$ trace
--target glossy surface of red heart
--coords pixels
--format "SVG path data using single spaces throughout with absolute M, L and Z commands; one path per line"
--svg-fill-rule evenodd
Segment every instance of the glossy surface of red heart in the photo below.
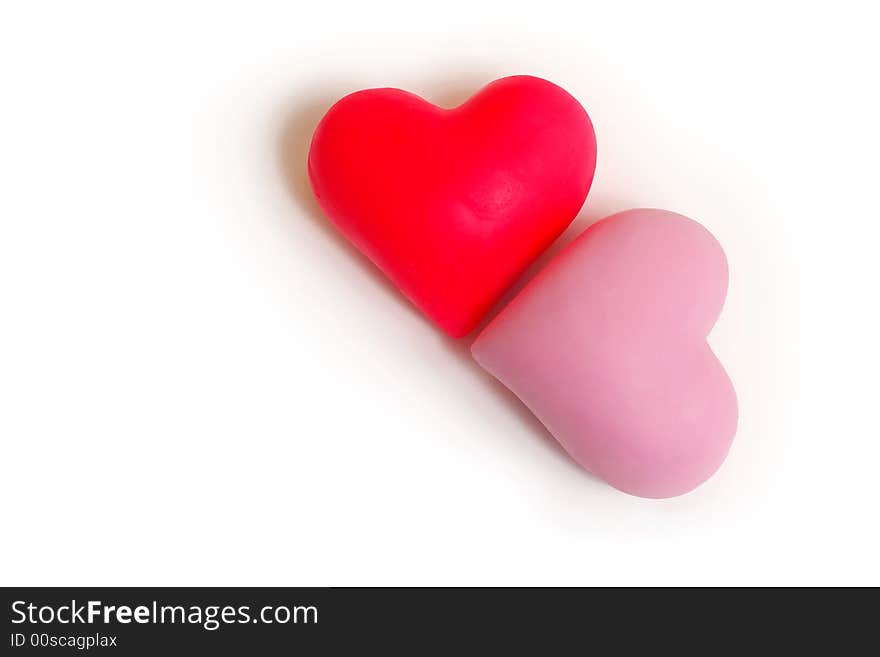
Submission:
M 327 112 L 315 131 L 309 154 L 309 178 L 320 205 L 336 227 L 385 273 L 405 295 L 448 334 L 458 338 L 472 331 L 516 278 L 563 232 L 580 210 L 592 182 L 596 159 L 595 135 L 588 114 L 570 94 L 544 79 L 517 75 L 492 82 L 458 108 L 442 109 L 410 93 L 395 89 L 369 89 L 344 97 Z

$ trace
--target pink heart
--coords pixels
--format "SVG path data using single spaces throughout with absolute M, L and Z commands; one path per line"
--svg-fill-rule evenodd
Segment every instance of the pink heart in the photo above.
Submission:
M 617 214 L 592 225 L 553 261 L 484 329 L 471 348 L 476 361 L 519 396 L 579 464 L 621 490 L 644 497 L 671 497 L 689 491 L 707 479 L 724 461 L 737 427 L 737 402 L 731 382 L 705 340 L 722 309 L 727 287 L 727 263 L 720 245 L 704 227 L 680 215 L 662 210 L 638 209 Z

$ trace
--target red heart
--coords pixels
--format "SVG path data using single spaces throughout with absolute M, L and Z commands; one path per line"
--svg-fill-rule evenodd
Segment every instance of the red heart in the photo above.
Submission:
M 595 135 L 588 114 L 570 94 L 550 82 L 528 75 L 495 80 L 458 108 L 444 110 L 408 92 L 389 88 L 359 91 L 341 99 L 325 114 L 313 137 L 309 155 L 309 178 L 319 203 L 332 222 L 398 286 L 402 292 L 447 333 L 460 338 L 475 328 L 506 289 L 568 226 L 582 206 L 592 181 L 596 159 Z

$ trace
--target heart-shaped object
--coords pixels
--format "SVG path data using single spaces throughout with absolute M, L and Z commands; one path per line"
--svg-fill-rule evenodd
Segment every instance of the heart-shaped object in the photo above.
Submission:
M 623 212 L 592 225 L 544 269 L 480 334 L 471 349 L 477 361 L 515 393 L 526 404 L 579 464 L 621 490 L 644 497 L 669 497 L 688 492 L 711 476 L 724 460 L 737 428 L 737 402 L 732 384 L 705 339 L 718 317 L 726 295 L 728 270 L 724 253 L 712 235 L 697 222 L 667 211 L 642 209 Z
M 443 109 L 399 89 L 373 89 L 356 92 L 338 101 L 324 116 L 313 135 L 308 164 L 311 186 L 322 208 L 338 229 L 378 266 L 422 311 L 455 338 L 471 332 L 514 280 L 562 233 L 580 210 L 592 182 L 596 157 L 595 135 L 588 114 L 574 98 L 558 86 L 536 77 L 518 76 L 497 80 L 455 109 Z

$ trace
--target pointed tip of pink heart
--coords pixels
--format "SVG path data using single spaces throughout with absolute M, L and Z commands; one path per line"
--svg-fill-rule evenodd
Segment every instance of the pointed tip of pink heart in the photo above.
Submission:
M 692 490 L 711 476 L 723 462 L 737 429 L 737 403 L 732 383 L 705 339 L 721 311 L 727 288 L 727 261 L 719 244 L 706 228 L 686 217 L 664 210 L 636 209 L 614 215 L 592 225 L 535 278 L 480 334 L 471 348 L 477 362 L 513 391 L 536 415 L 577 462 L 618 489 L 641 497 L 660 498 L 677 496 Z

